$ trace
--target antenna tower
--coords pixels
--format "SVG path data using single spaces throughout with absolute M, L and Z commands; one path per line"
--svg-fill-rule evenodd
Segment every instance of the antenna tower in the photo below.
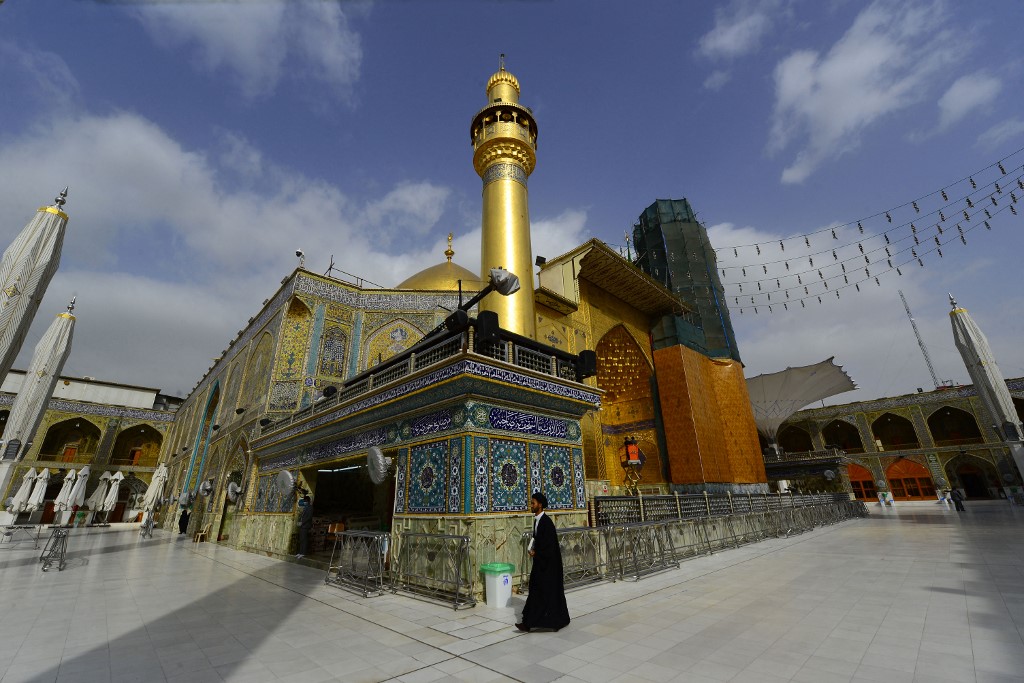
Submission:
M 899 290 L 899 294 L 914 332 L 916 338 L 926 363 L 934 385 L 937 389 L 943 386 L 938 379 L 936 374 L 925 344 L 921 336 L 906 299 L 902 291 L 903 290 Z

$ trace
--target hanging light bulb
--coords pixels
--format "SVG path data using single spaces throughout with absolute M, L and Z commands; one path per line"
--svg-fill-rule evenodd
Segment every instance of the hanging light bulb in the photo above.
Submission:
M 809 237 L 805 236 L 805 243 L 808 248 L 810 247 Z
M 886 218 L 889 223 L 892 223 L 892 218 L 889 212 L 885 212 L 885 214 Z
M 791 270 L 790 269 L 790 267 L 787 260 L 786 262 L 785 260 L 784 264 L 787 271 Z
M 937 230 L 940 235 L 944 233 L 943 229 L 940 224 L 936 224 L 936 226 Z
M 900 276 L 903 274 L 898 266 L 896 269 L 898 275 Z
M 888 246 L 887 248 L 886 246 L 885 251 L 887 257 L 891 257 L 891 254 Z
M 814 267 L 813 261 L 813 257 L 809 257 L 809 265 L 810 267 Z
M 874 281 L 875 281 L 877 286 L 880 286 L 880 282 L 878 276 L 874 277 Z
M 889 268 L 892 269 L 893 266 L 892 263 L 891 259 L 887 259 L 887 263 Z
M 832 238 L 838 240 L 838 236 L 834 227 L 831 230 Z
M 944 201 L 948 201 L 948 196 L 945 190 L 943 189 L 944 190 L 940 190 L 941 196 Z
M 884 236 L 886 244 L 890 244 L 891 242 L 889 237 L 887 233 L 883 235 Z
M 765 274 L 769 273 L 766 265 L 762 265 L 764 273 Z
M 829 282 L 825 281 L 823 283 L 826 290 L 829 289 L 828 283 Z
M 998 206 L 998 203 L 994 195 L 990 195 L 990 197 L 989 197 L 993 205 Z
M 914 209 L 918 214 L 920 211 L 919 207 L 916 201 L 911 202 Z
M 1013 203 L 1017 203 L 1017 198 L 1014 192 L 1011 192 L 1010 194 L 1012 204 Z
M 769 313 L 773 313 L 771 305 L 768 306 Z
M 754 307 L 754 310 L 755 314 L 758 314 L 758 310 L 757 307 Z
M 963 235 L 963 231 L 964 232 L 962 227 L 960 224 L 956 224 L 958 225 L 956 226 L 959 233 L 959 234 Z
M 733 249 L 735 258 L 736 257 L 738 257 L 738 252 L 737 248 L 734 247 Z
M 845 264 L 843 263 L 841 263 L 842 272 L 845 273 L 846 271 Z
M 940 258 L 944 257 L 943 256 L 941 249 L 942 248 L 937 248 L 937 250 L 936 250 Z
M 757 255 L 761 255 L 761 251 L 759 245 L 755 245 L 755 247 Z
M 785 291 L 785 295 L 787 299 L 790 297 L 788 289 L 786 290 Z
M 915 245 L 919 245 L 920 243 L 919 239 L 916 234 L 915 236 L 914 234 L 913 238 Z
M 860 291 L 859 284 L 855 283 L 855 287 L 858 292 Z
M 969 181 L 972 187 L 972 189 L 976 189 L 977 187 L 977 185 L 973 177 L 969 177 Z
M 916 233 L 917 230 L 915 225 L 916 224 L 912 223 L 910 225 L 912 232 L 912 233 Z
M 970 208 L 974 208 L 974 205 L 970 197 L 966 197 L 966 203 L 969 209 Z
M 940 221 L 944 222 L 946 220 L 943 212 L 941 210 L 939 211 Z
M 723 277 L 727 276 L 726 275 L 726 273 L 724 269 L 721 270 L 722 276 Z
M 760 291 L 762 290 L 760 281 L 759 283 L 758 281 L 757 284 L 758 291 Z
M 967 243 L 964 235 L 961 235 L 960 238 L 962 244 L 966 245 Z
M 783 304 L 786 311 L 788 311 L 788 304 L 784 302 Z
M 870 273 L 869 268 L 865 267 L 865 270 L 866 276 L 870 277 Z
M 801 275 L 798 274 L 798 284 L 803 284 L 802 281 Z
M 821 295 L 817 296 L 818 303 L 821 304 L 822 302 Z
M 917 260 L 919 264 L 919 266 L 923 267 L 924 265 L 922 260 L 920 259 L 922 258 L 918 258 Z
M 984 221 L 984 225 L 987 230 L 991 230 L 991 227 L 988 221 Z
M 838 261 L 838 257 L 835 249 L 833 249 L 832 252 L 832 254 L 834 258 L 834 260 Z
M 1007 173 L 1002 163 L 997 161 L 997 165 L 1001 173 L 1004 175 Z
M 778 279 L 776 279 L 776 284 L 777 288 L 779 288 L 781 287 L 780 280 Z
M 805 302 L 802 299 L 800 302 L 802 308 L 806 308 Z
M 839 290 L 835 290 L 835 293 L 838 300 L 840 298 L 840 294 Z
M 742 315 L 744 313 L 744 309 L 742 308 L 740 308 L 740 314 Z
M 771 294 L 769 291 L 767 294 L 767 300 L 770 301 L 771 301 Z
M 963 214 L 964 218 L 966 221 L 970 222 L 971 218 L 969 214 L 966 210 L 963 210 Z
M 1011 205 L 1010 208 L 1011 212 L 1014 216 L 1018 215 L 1017 208 L 1016 210 L 1015 206 Z
M 752 295 L 751 297 L 751 303 L 752 305 L 755 301 L 754 297 Z
M 743 291 L 742 287 L 742 283 L 740 283 L 738 284 L 739 290 L 739 292 L 742 293 Z
M 860 221 L 859 220 L 857 224 L 859 232 L 862 234 L 864 233 L 864 229 Z
M 867 254 L 864 255 L 865 263 L 870 264 L 870 260 Z
M 990 219 L 993 217 L 988 209 L 984 209 L 984 212 L 987 218 Z
M 849 284 L 848 278 L 845 274 L 843 277 L 844 281 L 845 284 Z
M 912 256 L 916 258 L 917 256 L 916 250 L 912 248 L 911 250 L 912 252 Z
M 938 236 L 936 236 L 933 238 L 937 246 L 941 246 L 941 243 Z
M 860 253 L 864 254 L 864 249 L 862 244 L 860 243 L 858 243 L 858 247 L 860 251 Z
M 1020 178 L 1018 178 L 1016 182 L 1017 182 L 1019 189 L 1024 190 L 1024 181 Z
M 738 305 L 738 297 L 735 297 L 735 304 Z
M 805 295 L 809 294 L 809 290 L 807 286 L 804 286 Z
M 819 278 L 823 280 L 823 276 L 820 269 L 816 272 L 818 272 Z
M 783 241 L 780 240 L 779 245 L 780 245 L 780 249 L 784 252 L 785 248 Z
M 741 268 L 742 273 L 745 278 L 746 276 L 746 271 L 744 266 L 743 268 Z

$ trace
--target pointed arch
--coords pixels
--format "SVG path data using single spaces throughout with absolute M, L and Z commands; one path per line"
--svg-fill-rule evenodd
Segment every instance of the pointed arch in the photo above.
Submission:
M 822 436 L 827 447 L 833 446 L 850 454 L 857 454 L 865 452 L 860 433 L 856 426 L 845 420 L 835 418 L 822 429 Z
M 268 332 L 264 332 L 260 337 L 248 359 L 243 380 L 241 393 L 237 404 L 243 407 L 263 406 L 266 402 L 269 386 L 274 347 L 274 337 Z
M 923 465 L 907 458 L 899 458 L 886 469 L 886 477 L 894 499 L 899 500 L 936 500 L 936 491 L 929 470 Z
M 777 441 L 780 447 L 787 453 L 797 453 L 814 451 L 810 433 L 804 428 L 794 424 L 785 424 L 779 431 L 777 437 Z
M 947 462 L 944 468 L 947 478 L 956 487 L 964 490 L 968 498 L 992 498 L 992 490 L 998 490 L 1002 485 L 996 468 L 989 462 L 981 458 L 965 452 L 962 452 Z
M 894 413 L 886 412 L 873 421 L 871 427 L 874 438 L 881 443 L 885 451 L 920 449 L 920 442 L 916 434 L 913 423 L 908 419 Z
M 99 427 L 84 417 L 74 417 L 53 424 L 47 429 L 37 460 L 84 464 L 91 463 L 95 457 L 101 438 L 101 431 Z
M 848 471 L 848 477 L 850 481 L 852 489 L 856 497 L 861 500 L 875 500 L 877 496 L 873 474 L 867 468 L 855 463 L 850 463 L 847 465 Z
M 928 427 L 936 446 L 952 446 L 983 443 L 984 439 L 975 418 L 971 413 L 949 405 L 944 405 L 937 409 L 928 416 L 927 421 Z
M 160 449 L 163 442 L 163 435 L 149 424 L 136 424 L 122 430 L 117 436 L 112 447 L 110 462 L 112 466 L 133 466 L 156 467 Z
M 411 346 L 425 334 L 414 324 L 403 318 L 396 318 L 368 335 L 363 346 L 364 368 L 370 368 L 400 353 Z

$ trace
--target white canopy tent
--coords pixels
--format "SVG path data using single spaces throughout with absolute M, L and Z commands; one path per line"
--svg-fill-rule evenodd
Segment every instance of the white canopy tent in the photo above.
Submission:
M 54 502 L 54 507 L 55 511 L 64 511 L 70 508 L 68 504 L 72 488 L 77 480 L 76 469 L 70 468 L 66 473 L 60 490 Z
M 33 512 L 43 507 L 44 503 L 46 490 L 49 484 L 50 474 L 49 468 L 42 468 L 38 474 L 25 511 Z
M 21 484 L 18 490 L 11 500 L 6 510 L 12 513 L 17 514 L 25 511 L 31 494 L 33 482 L 35 481 L 37 474 L 34 468 L 30 468 L 25 474 Z
M 106 470 L 101 476 L 96 488 L 91 496 L 87 499 L 85 503 L 89 510 L 96 511 L 101 510 L 104 501 L 106 497 L 109 483 L 111 476 L 110 472 Z
M 834 356 L 815 364 L 799 367 L 791 367 L 779 372 L 759 375 L 746 380 L 757 428 L 770 444 L 776 445 L 779 427 L 795 413 L 814 402 L 857 388 L 856 384 L 842 368 L 834 363 Z

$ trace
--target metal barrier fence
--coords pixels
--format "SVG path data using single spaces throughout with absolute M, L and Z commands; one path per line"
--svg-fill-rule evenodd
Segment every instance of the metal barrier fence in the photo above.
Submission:
M 58 571 L 62 571 L 66 564 L 66 559 L 67 541 L 70 529 L 61 527 L 53 527 L 53 530 L 39 559 L 42 571 L 46 572 L 56 564 Z
M 643 522 L 604 528 L 606 548 L 609 556 L 609 565 L 615 568 L 617 575 L 621 578 L 633 577 L 636 581 L 647 575 L 679 567 L 679 563 L 676 558 L 671 535 L 668 530 L 668 525 L 663 522 Z
M 41 530 L 41 526 L 12 525 L 4 527 L 0 530 L 0 548 L 11 548 L 18 544 L 25 542 L 33 542 L 33 549 L 38 549 Z
M 473 569 L 469 550 L 470 538 L 466 536 L 404 532 L 398 538 L 397 558 L 392 567 L 392 591 L 400 590 L 418 596 L 450 603 L 454 609 L 474 606 L 476 602 L 473 591 Z
M 712 494 L 705 492 L 701 494 L 680 494 L 649 496 L 616 496 L 594 497 L 592 506 L 593 524 L 600 526 L 671 519 L 695 519 L 792 508 L 814 507 L 850 502 L 847 494 L 824 493 L 814 494 Z
M 386 568 L 386 560 L 390 535 L 386 532 L 360 530 L 339 532 L 335 534 L 335 542 L 324 583 L 360 592 L 365 597 L 382 594 L 389 589 Z
M 590 527 L 556 528 L 562 557 L 564 588 L 569 589 L 576 588 L 605 580 L 607 572 L 606 555 L 602 549 L 601 529 Z M 519 593 L 528 592 L 529 571 L 527 569 L 530 565 L 528 551 L 529 542 L 532 537 L 532 532 L 528 531 L 522 534 L 521 541 L 522 554 L 519 566 Z

